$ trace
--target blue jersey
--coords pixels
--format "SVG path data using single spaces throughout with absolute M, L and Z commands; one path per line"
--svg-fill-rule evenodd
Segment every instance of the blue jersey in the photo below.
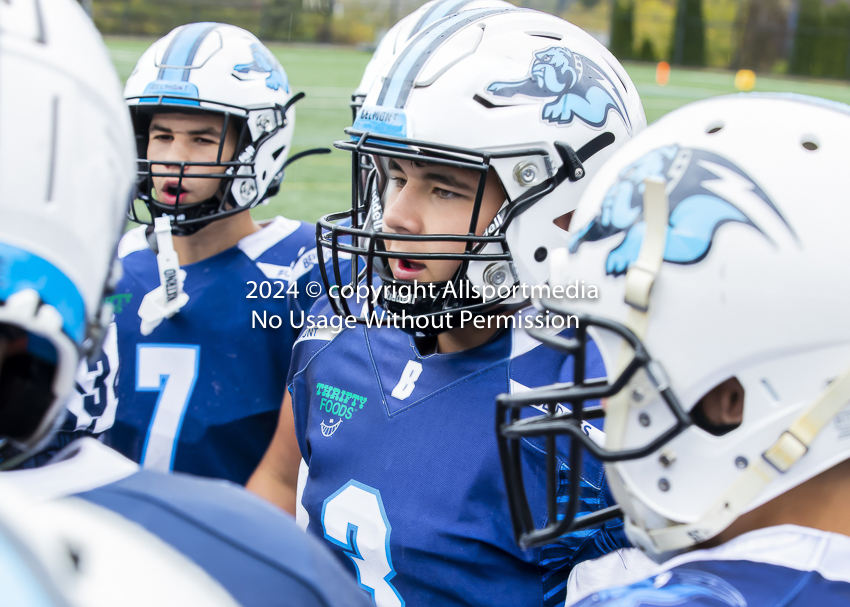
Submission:
M 664 571 L 646 580 L 629 586 L 600 591 L 576 603 L 574 607 L 665 607 L 672 606 L 711 607 L 836 607 L 850 604 L 850 537 L 791 525 L 783 525 L 749 532 L 713 549 L 701 550 L 678 557 L 665 564 Z
M 278 217 L 263 229 L 242 239 L 237 245 L 208 259 L 183 267 L 187 273 L 183 287 L 190 300 L 173 318 L 166 319 L 147 336 L 141 335 L 138 309 L 145 295 L 160 285 L 156 257 L 147 245 L 143 226 L 127 233 L 119 247 L 125 273 L 114 294 L 120 364 L 117 394 L 119 405 L 107 442 L 144 467 L 164 471 L 174 470 L 245 483 L 266 450 L 275 429 L 296 330 L 291 327 L 290 312 L 311 304 L 307 288 L 299 288 L 297 299 L 289 286 L 309 278 L 315 256 L 314 228 L 308 224 Z
M 243 607 L 297 606 L 302 607 L 369 607 L 369 597 L 320 542 L 299 530 L 290 516 L 245 490 L 228 482 L 200 479 L 180 474 L 169 475 L 150 471 L 140 471 L 137 466 L 111 449 L 88 438 L 76 442 L 57 456 L 61 460 L 40 468 L 1 474 L 2 480 L 45 500 L 74 496 L 106 508 L 143 527 L 191 560 L 222 586 Z
M 337 332 L 325 329 L 305 329 L 294 347 L 290 378 L 296 434 L 308 474 L 298 506 L 298 523 L 325 540 L 382 607 L 393 605 L 563 605 L 567 576 L 574 563 L 597 557 L 626 543 L 620 520 L 600 529 L 579 532 L 549 546 L 521 551 L 514 540 L 494 428 L 496 395 L 571 379 L 572 360 L 541 345 L 520 330 L 504 330 L 481 347 L 458 353 L 421 355 L 412 337 L 398 329 L 358 327 Z M 611 503 L 601 464 L 596 460 L 585 462 L 580 511 L 596 510 Z M 545 465 L 540 445 L 525 442 L 528 494 L 538 507 L 537 525 L 543 524 L 545 514 L 545 480 L 539 471 Z M 587 363 L 590 374 L 604 373 L 599 357 Z M 327 304 L 321 301 L 311 313 L 317 318 L 327 314 Z M 563 457 L 561 495 L 567 494 L 567 467 Z

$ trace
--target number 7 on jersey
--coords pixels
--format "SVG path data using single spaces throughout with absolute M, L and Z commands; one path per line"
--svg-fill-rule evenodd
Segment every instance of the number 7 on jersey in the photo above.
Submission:
M 200 346 L 195 345 L 147 344 L 137 344 L 136 391 L 156 391 L 160 393 L 152 417 L 145 440 L 140 463 L 145 468 L 168 472 L 172 470 L 179 434 L 183 419 L 197 379 L 200 354 Z

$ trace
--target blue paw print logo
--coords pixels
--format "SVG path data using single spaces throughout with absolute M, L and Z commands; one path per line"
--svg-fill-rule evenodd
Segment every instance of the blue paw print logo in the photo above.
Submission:
M 233 68 L 235 73 L 244 74 L 248 74 L 251 72 L 268 73 L 269 74 L 265 81 L 267 87 L 273 90 L 278 90 L 282 89 L 288 93 L 290 89 L 289 88 L 288 78 L 285 72 L 278 62 L 262 47 L 258 44 L 252 44 L 251 48 L 254 60 L 250 63 L 238 64 Z
M 496 96 L 511 97 L 518 95 L 533 97 L 557 97 L 543 106 L 542 119 L 548 122 L 562 125 L 571 123 L 575 117 L 593 127 L 601 127 L 606 123 L 609 112 L 617 113 L 630 130 L 631 126 L 624 110 L 624 104 L 620 95 L 610 78 L 591 60 L 564 47 L 551 47 L 535 53 L 529 77 L 523 80 L 514 82 L 494 82 L 488 86 L 487 91 Z
M 724 224 L 735 222 L 747 225 L 771 239 L 742 208 L 771 216 L 794 238 L 793 231 L 768 197 L 744 172 L 727 160 L 710 152 L 673 145 L 654 150 L 620 172 L 618 182 L 608 190 L 599 214 L 572 237 L 569 251 L 575 253 L 584 242 L 601 240 L 622 233 L 626 234 L 620 244 L 608 254 L 605 273 L 615 276 L 625 274 L 638 257 L 645 231 L 643 212 L 644 179 L 651 176 L 665 179 L 670 211 L 664 261 L 679 264 L 692 264 L 700 261 L 707 255 L 716 232 Z
M 650 605 L 660 607 L 670 607 L 700 603 L 731 607 L 747 607 L 747 602 L 741 592 L 724 580 L 712 574 L 701 571 L 679 569 L 662 573 L 654 577 L 629 586 L 601 591 L 579 602 L 575 607 L 590 607 L 594 605 L 603 605 L 607 607 L 639 607 L 643 605 Z

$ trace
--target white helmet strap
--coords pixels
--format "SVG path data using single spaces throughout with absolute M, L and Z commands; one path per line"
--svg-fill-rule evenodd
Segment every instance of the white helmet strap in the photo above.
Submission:
M 669 203 L 665 188 L 667 182 L 664 178 L 647 177 L 644 181 L 645 190 L 643 196 L 643 216 L 645 228 L 644 238 L 637 260 L 630 266 L 625 278 L 625 302 L 635 311 L 640 312 L 641 316 L 628 319 L 640 322 L 634 325 L 629 321 L 629 326 L 639 337 L 643 337 L 651 290 L 656 276 L 660 270 L 666 248 L 669 212 Z
M 647 177 L 644 181 L 645 188 L 643 196 L 643 216 L 645 228 L 643 241 L 637 259 L 630 267 L 625 276 L 625 302 L 630 306 L 625 324 L 641 341 L 645 337 L 648 321 L 649 297 L 656 277 L 661 268 L 666 247 L 669 215 L 669 203 L 665 188 L 666 180 L 656 177 Z M 609 398 L 606 419 L 606 443 L 615 448 L 623 444 L 628 409 L 630 405 L 630 400 L 623 390 Z M 613 377 L 619 377 L 631 361 L 633 354 L 629 345 L 624 341 L 620 349 Z M 616 410 L 620 414 L 612 415 Z

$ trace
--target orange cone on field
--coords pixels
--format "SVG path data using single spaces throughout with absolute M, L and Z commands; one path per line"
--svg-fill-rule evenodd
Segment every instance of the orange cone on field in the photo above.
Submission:
M 662 61 L 657 64 L 655 80 L 658 86 L 665 86 L 668 84 L 671 70 L 669 63 L 665 61 Z

